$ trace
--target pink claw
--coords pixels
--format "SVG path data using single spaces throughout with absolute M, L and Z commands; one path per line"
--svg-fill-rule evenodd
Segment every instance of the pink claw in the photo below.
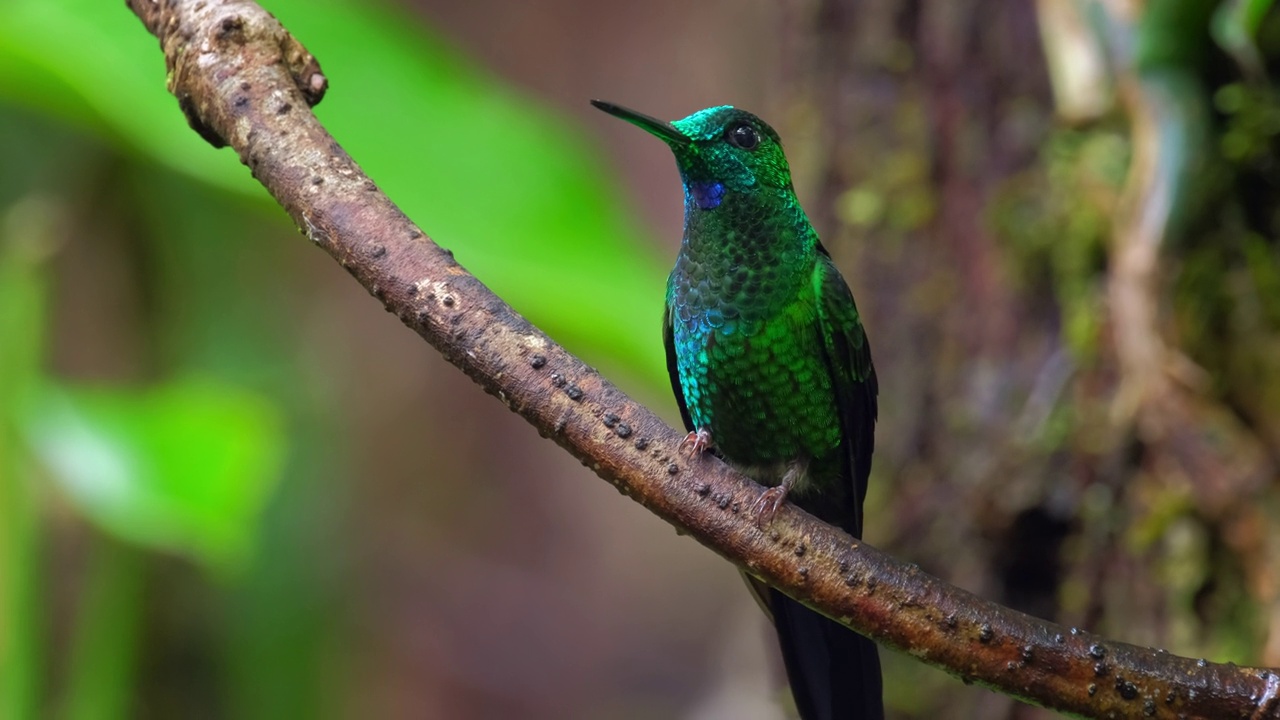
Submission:
M 762 529 L 771 523 L 781 505 L 785 502 L 788 492 L 786 487 L 780 485 L 767 488 L 753 505 L 753 511 L 756 515 L 756 521 L 757 527 Z
M 697 430 L 689 433 L 681 443 L 681 447 L 690 446 L 689 454 L 691 458 L 695 458 L 703 453 L 710 447 L 712 440 L 709 431 L 704 428 L 700 428 Z

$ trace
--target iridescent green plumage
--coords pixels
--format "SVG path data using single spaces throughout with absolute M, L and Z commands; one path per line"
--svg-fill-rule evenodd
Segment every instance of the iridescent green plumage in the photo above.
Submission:
M 859 536 L 873 444 L 877 388 L 869 347 L 851 293 L 820 242 L 792 188 L 789 168 L 777 134 L 755 115 L 727 106 L 710 108 L 669 124 L 605 102 L 595 105 L 662 138 L 673 150 L 685 189 L 685 230 L 681 249 L 667 286 L 664 335 L 672 384 L 695 449 L 709 442 L 725 460 L 772 488 L 766 493 L 760 517 L 767 522 L 778 503 L 789 497 L 806 510 Z M 804 720 L 882 717 L 878 658 L 873 644 L 775 591 L 760 591 L 772 611 L 798 706 Z

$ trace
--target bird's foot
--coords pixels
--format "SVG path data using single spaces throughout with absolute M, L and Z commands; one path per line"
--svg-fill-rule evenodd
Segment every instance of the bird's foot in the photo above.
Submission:
M 800 458 L 789 463 L 787 469 L 778 485 L 767 488 L 753 505 L 757 527 L 762 529 L 771 523 L 778 510 L 786 500 L 790 491 L 796 487 L 804 478 L 808 468 L 808 459 Z
M 752 512 L 755 514 L 757 527 L 762 529 L 771 523 L 779 508 L 785 502 L 789 489 L 785 484 L 767 488 L 754 503 Z
M 712 442 L 710 432 L 704 428 L 700 428 L 695 431 L 689 433 L 681 443 L 681 447 L 689 446 L 689 457 L 694 458 L 699 456 L 709 448 Z

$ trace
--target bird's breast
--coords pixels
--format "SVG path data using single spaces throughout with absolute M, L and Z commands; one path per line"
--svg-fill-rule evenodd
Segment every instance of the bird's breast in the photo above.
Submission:
M 730 462 L 742 468 L 778 467 L 795 459 L 820 457 L 833 451 L 840 442 L 840 426 L 819 335 L 816 299 L 797 297 L 772 309 L 753 307 L 746 313 L 740 305 L 716 301 L 709 284 L 671 293 L 673 341 L 682 391 L 694 425 L 709 430 L 714 444 Z

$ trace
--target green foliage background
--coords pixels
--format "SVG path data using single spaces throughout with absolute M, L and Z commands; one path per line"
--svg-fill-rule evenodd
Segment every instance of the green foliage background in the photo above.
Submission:
M 9 0 L 0 6 L 0 147 L 7 168 L 0 178 L 0 457 L 1 517 L 0 612 L 0 718 L 36 717 L 52 706 L 68 717 L 132 717 L 142 623 L 143 552 L 179 554 L 205 567 L 235 631 L 225 646 L 231 686 L 216 706 L 250 718 L 333 715 L 319 671 L 332 612 L 307 605 L 321 569 L 306 558 L 332 496 L 342 449 L 325 440 L 340 428 L 332 399 L 309 397 L 314 379 L 295 345 L 303 328 L 275 301 L 300 290 L 288 259 L 278 247 L 287 219 L 227 149 L 216 153 L 186 126 L 164 84 L 163 60 L 155 40 L 121 4 L 82 0 Z M 333 133 L 410 216 L 430 218 L 430 234 L 532 321 L 604 369 L 657 391 L 666 383 L 650 330 L 663 273 L 593 149 L 568 120 L 483 71 L 405 11 L 365 2 L 280 0 L 267 6 L 321 58 L 334 90 L 318 110 Z M 120 228 L 145 270 L 143 350 L 118 377 L 81 378 L 48 365 L 57 289 L 49 280 L 66 231 L 97 234 L 105 225 Z M 46 531 L 52 497 L 95 526 L 89 571 L 71 642 L 72 668 L 48 674 Z M 308 527 L 300 536 L 288 524 L 301 518 Z

